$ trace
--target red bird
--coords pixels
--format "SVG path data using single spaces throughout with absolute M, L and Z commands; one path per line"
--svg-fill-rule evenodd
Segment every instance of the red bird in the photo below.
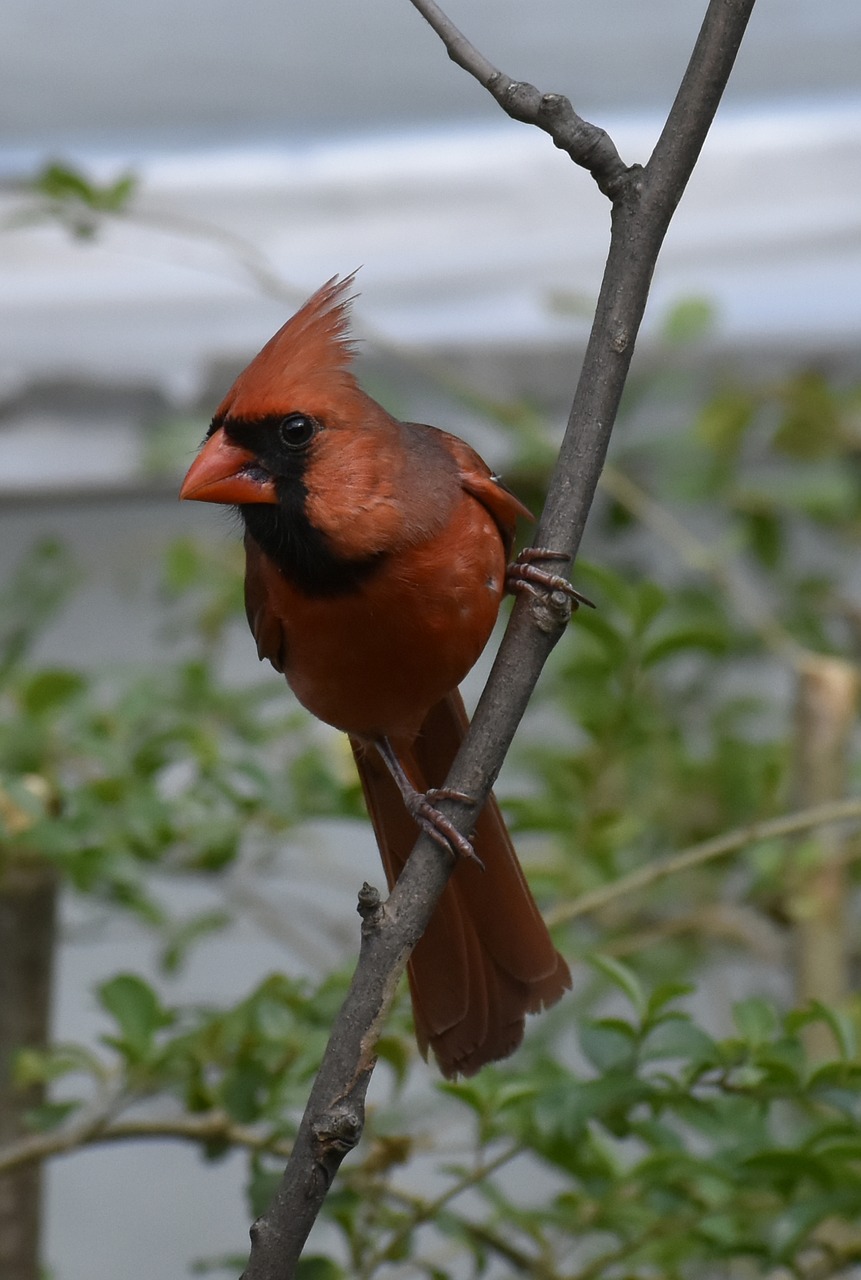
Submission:
M 299 700 L 318 718 L 348 733 L 391 889 L 422 827 L 462 856 L 408 965 L 417 1039 L 423 1053 L 432 1048 L 444 1076 L 467 1075 L 511 1053 L 522 1040 L 525 1016 L 557 1001 L 570 985 L 569 966 L 554 948 L 522 872 L 495 798 L 491 795 L 477 820 L 472 844 L 460 837 L 432 804 L 433 789 L 441 788 L 469 723 L 457 687 L 476 661 L 491 633 L 507 583 L 507 565 L 517 517 L 530 514 L 465 442 L 434 427 L 398 421 L 361 390 L 352 372 L 348 290 L 354 280 L 335 278 L 318 291 L 274 336 L 236 380 L 215 414 L 205 443 L 182 484 L 181 498 L 237 505 L 245 528 L 247 617 L 261 656 L 283 673 Z M 521 566 L 511 586 L 536 577 L 533 566 Z

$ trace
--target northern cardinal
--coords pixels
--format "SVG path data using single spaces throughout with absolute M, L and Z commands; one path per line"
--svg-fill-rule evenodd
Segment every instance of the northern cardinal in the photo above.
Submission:
M 491 633 L 507 582 L 506 566 L 517 518 L 530 514 L 464 441 L 433 427 L 397 421 L 359 387 L 352 371 L 348 290 L 354 280 L 334 277 L 274 335 L 237 379 L 217 410 L 201 451 L 184 479 L 180 497 L 237 506 L 245 527 L 247 616 L 261 659 L 268 659 L 314 716 L 348 733 L 391 889 L 422 826 L 453 851 L 459 862 L 408 965 L 418 1047 L 432 1050 L 445 1076 L 468 1075 L 514 1051 L 522 1039 L 525 1015 L 556 1002 L 570 985 L 569 967 L 555 949 L 522 872 L 496 801 L 491 795 L 477 820 L 471 843 L 457 835 L 433 804 L 469 724 L 457 686 L 474 664 Z M 543 579 L 532 564 L 522 563 L 508 585 Z

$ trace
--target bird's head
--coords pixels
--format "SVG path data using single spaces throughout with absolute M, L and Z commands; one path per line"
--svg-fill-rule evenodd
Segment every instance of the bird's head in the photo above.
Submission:
M 402 446 L 403 426 L 360 388 L 351 370 L 353 348 L 349 336 L 349 292 L 354 276 L 328 281 L 275 335 L 239 376 L 217 410 L 202 448 L 189 470 L 179 493 L 182 498 L 237 506 L 247 534 L 285 574 L 311 591 L 325 579 L 331 584 L 355 581 L 356 568 L 378 564 L 381 556 L 445 519 L 457 488 L 441 494 L 430 484 L 424 459 L 427 449 L 412 453 Z M 455 463 L 437 447 L 437 470 L 456 472 Z
M 341 434 L 353 423 L 368 419 L 369 398 L 360 390 L 351 371 L 353 348 L 349 336 L 349 290 L 354 282 L 354 274 L 340 281 L 334 276 L 270 340 L 236 380 L 216 412 L 202 449 L 186 475 L 180 493 L 180 498 L 235 505 L 280 504 L 286 487 L 304 482 L 315 455 L 333 444 L 323 445 L 322 435 Z

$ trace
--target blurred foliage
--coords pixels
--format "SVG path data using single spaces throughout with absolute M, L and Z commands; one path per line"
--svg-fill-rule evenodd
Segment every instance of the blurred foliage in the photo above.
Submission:
M 559 945 L 581 956 L 574 995 L 535 1022 L 514 1060 L 428 1092 L 402 1002 L 385 1033 L 364 1140 L 341 1170 L 301 1270 L 302 1277 L 529 1275 L 548 1280 L 661 1280 L 850 1277 L 861 1262 L 861 1070 L 857 1000 L 793 1008 L 789 975 L 781 975 L 782 1003 L 761 995 L 797 943 L 787 891 L 800 858 L 815 867 L 820 854 L 815 831 L 803 843 L 771 839 L 608 901 L 570 924 Z M 812 654 L 858 660 L 857 562 L 861 527 L 861 392 L 811 367 L 769 380 L 715 369 L 705 390 L 692 352 L 709 331 L 709 308 L 695 300 L 669 316 L 661 375 L 634 375 L 576 579 L 599 608 L 581 611 L 551 658 L 501 793 L 539 899 L 563 911 L 586 893 L 703 839 L 793 809 L 793 695 L 800 664 Z M 130 910 L 162 933 L 171 965 L 230 918 L 217 910 L 177 923 L 151 888 L 152 873 L 202 876 L 217 885 L 248 852 L 275 860 L 308 819 L 359 817 L 359 790 L 337 754 L 269 673 L 239 687 L 223 680 L 223 645 L 241 610 L 241 567 L 182 541 L 171 551 L 163 579 L 165 627 L 175 649 L 155 671 L 48 669 L 32 655 L 76 574 L 57 545 L 34 550 L 6 591 L 0 637 L 0 818 L 3 856 L 52 858 L 77 893 Z M 19 1055 L 20 1081 L 50 1083 L 49 1101 L 31 1119 L 46 1141 L 76 1132 L 81 1144 L 99 1139 L 89 1116 L 135 1131 L 135 1102 L 164 1099 L 163 1132 L 187 1136 L 212 1161 L 246 1149 L 251 1212 L 258 1213 L 273 1190 L 346 979 L 340 974 L 302 980 L 270 975 L 234 1007 L 182 1007 L 141 974 L 107 975 L 99 990 L 104 1040 Z M 539 403 L 498 408 L 474 398 L 512 445 L 511 485 L 538 510 L 559 429 Z M 845 836 L 847 980 L 859 962 L 849 921 L 857 910 L 857 836 Z M 747 970 L 745 999 L 720 1003 L 715 974 L 731 959 Z M 237 1270 L 243 1263 L 238 1257 L 198 1260 L 198 1274 Z M 811 1053 L 810 1028 L 823 1030 L 828 1050 Z M 846 770 L 856 792 L 859 762 L 855 743 Z
M 0 637 L 0 859 L 41 855 L 55 861 L 78 891 L 134 910 L 140 918 L 166 928 L 172 923 L 150 887 L 149 871 L 219 873 L 250 847 L 262 861 L 295 825 L 322 813 L 354 816 L 360 813 L 358 784 L 345 787 L 337 757 L 322 743 L 281 682 L 261 676 L 255 683 L 231 688 L 221 676 L 221 654 L 227 631 L 243 610 L 238 558 L 228 567 L 187 540 L 173 546 L 164 569 L 165 630 L 178 655 L 150 669 L 87 670 L 30 665 L 27 651 L 67 593 L 73 573 L 62 550 L 51 542 L 36 547 L 22 562 L 4 594 L 9 605 Z M 189 937 L 201 931 L 186 921 Z
M 122 215 L 128 210 L 137 192 L 138 182 L 134 173 L 126 172 L 111 180 L 101 181 L 91 177 L 78 166 L 56 160 L 46 163 L 33 177 L 22 184 L 23 205 L 21 209 L 0 224 L 4 230 L 44 223 L 58 224 L 76 240 L 93 241 L 106 217 Z

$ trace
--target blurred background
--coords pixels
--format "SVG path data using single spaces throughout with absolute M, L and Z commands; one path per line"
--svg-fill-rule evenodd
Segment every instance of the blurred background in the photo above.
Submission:
M 109 0 L 4 0 L 0 29 L 0 572 L 4 579 L 34 539 L 56 535 L 82 568 L 79 586 L 59 621 L 38 635 L 36 660 L 91 665 L 160 658 L 163 626 L 154 604 L 166 548 L 176 535 L 193 532 L 226 547 L 235 531 L 212 510 L 177 505 L 176 487 L 212 412 L 235 374 L 305 296 L 333 275 L 361 267 L 356 317 L 369 384 L 397 411 L 459 430 L 503 468 L 516 452 L 510 437 L 440 388 L 440 376 L 495 402 L 528 400 L 561 431 L 607 250 L 607 201 L 543 134 L 504 119 L 488 95 L 454 65 L 407 0 L 319 0 L 311 6 L 264 0 L 155 0 L 134 7 Z M 857 376 L 861 315 L 861 9 L 855 0 L 758 0 L 728 93 L 663 251 L 634 371 L 638 377 L 662 364 L 668 314 L 692 301 L 710 317 L 682 362 L 780 375 L 805 363 L 841 380 Z M 580 114 L 609 130 L 625 161 L 646 161 L 692 48 L 705 4 L 689 0 L 496 0 L 450 0 L 447 11 L 479 48 L 506 73 L 568 96 Z M 178 1275 L 205 1238 L 212 1253 L 241 1241 L 246 1226 L 236 1164 L 201 1173 L 193 1150 L 139 1147 L 82 1155 L 50 1169 L 47 1256 L 64 1280 L 122 1275 L 129 1256 L 144 1260 L 135 1280 Z M 73 919 L 61 969 L 57 1022 L 60 1035 L 81 1036 L 100 1026 L 90 989 L 104 968 L 149 963 L 152 944 L 125 925 L 82 936 Z M 278 961 L 278 949 L 246 938 L 241 947 L 200 952 L 183 980 L 195 997 L 229 996 Z M 365 864 L 338 881 L 348 953 L 353 893 Z M 227 672 L 248 672 L 252 642 L 240 633 L 228 649 Z M 378 877 L 368 832 L 358 841 L 370 877 Z

